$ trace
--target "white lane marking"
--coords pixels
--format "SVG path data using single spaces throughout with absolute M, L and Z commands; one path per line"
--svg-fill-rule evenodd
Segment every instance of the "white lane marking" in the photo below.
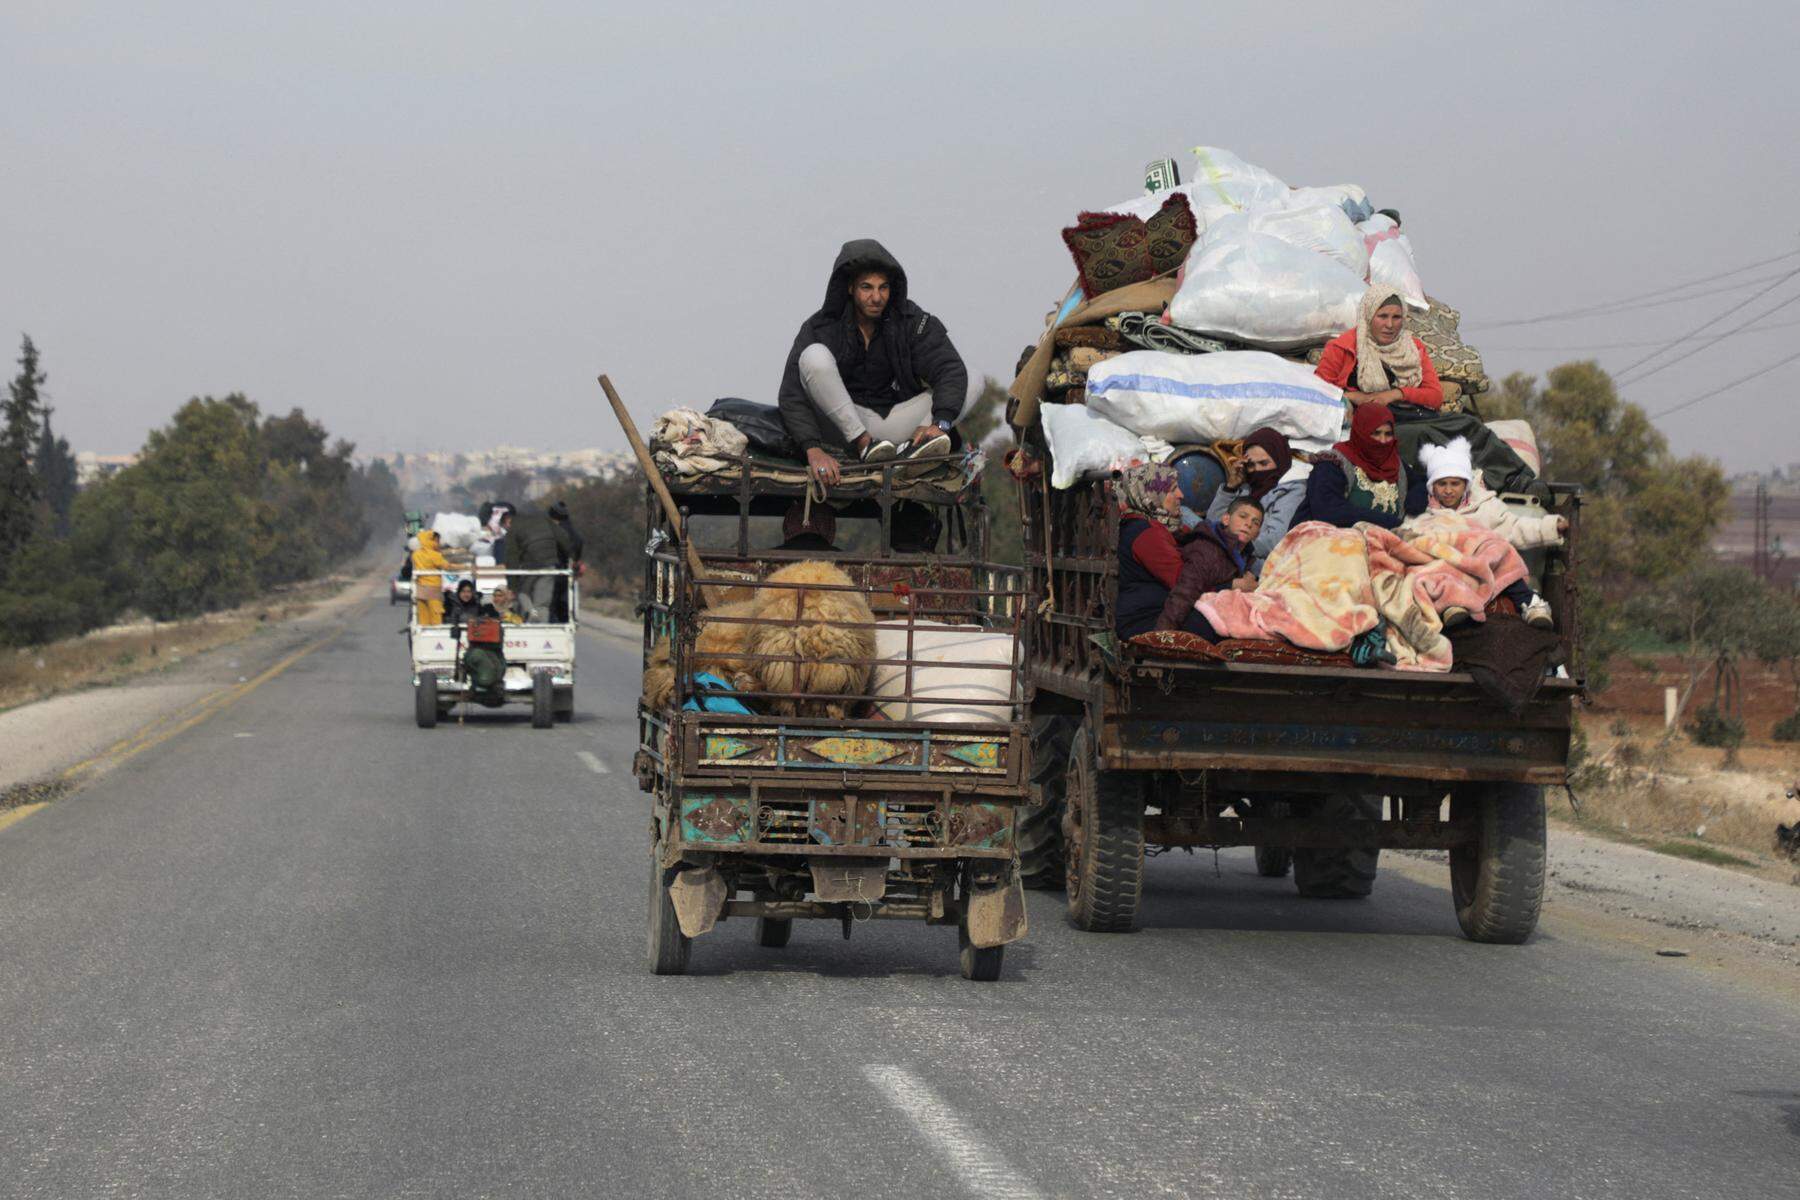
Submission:
M 255 736 L 255 734 L 251 732 L 236 732 L 233 736 L 238 739 L 251 738 Z
M 966 1128 L 956 1112 L 937 1097 L 926 1084 L 904 1068 L 895 1065 L 873 1064 L 863 1067 L 864 1076 L 906 1116 L 922 1137 L 939 1153 L 971 1195 L 1002 1200 L 1040 1200 L 1041 1193 L 1021 1177 L 1005 1159 Z
M 609 769 L 596 755 L 589 751 L 584 750 L 577 752 L 577 756 L 594 774 L 610 774 Z

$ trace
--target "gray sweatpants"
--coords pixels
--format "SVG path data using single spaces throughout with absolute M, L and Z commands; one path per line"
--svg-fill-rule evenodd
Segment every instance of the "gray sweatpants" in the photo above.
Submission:
M 885 416 L 855 403 L 848 392 L 831 351 L 822 344 L 815 343 L 802 350 L 798 363 L 803 389 L 815 408 L 839 431 L 848 446 L 867 433 L 874 439 L 885 439 L 901 445 L 921 426 L 932 422 L 932 397 L 930 392 L 924 392 L 895 404 Z

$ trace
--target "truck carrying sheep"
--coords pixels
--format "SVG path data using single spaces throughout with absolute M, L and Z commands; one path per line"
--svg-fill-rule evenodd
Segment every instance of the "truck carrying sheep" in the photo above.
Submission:
M 654 974 L 685 973 L 693 944 L 722 922 L 751 919 L 760 946 L 785 947 L 797 918 L 836 921 L 845 937 L 870 919 L 903 919 L 956 928 L 963 977 L 984 982 L 999 978 L 1005 946 L 1025 934 L 1026 918 L 1014 844 L 1015 812 L 1030 796 L 1029 734 L 1024 714 L 1021 571 L 988 562 L 989 517 L 975 483 L 980 459 L 956 453 L 871 466 L 846 463 L 840 482 L 824 494 L 802 464 L 749 453 L 736 429 L 689 410 L 664 415 L 646 446 L 603 377 L 647 480 L 642 598 L 644 671 L 635 771 L 639 786 L 653 797 L 648 873 L 648 960 Z

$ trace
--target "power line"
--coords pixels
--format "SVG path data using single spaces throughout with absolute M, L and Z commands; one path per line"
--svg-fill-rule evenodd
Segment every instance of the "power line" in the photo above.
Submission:
M 1670 348 L 1692 338 L 1704 330 L 1766 295 L 1777 288 L 1788 279 L 1800 274 L 1800 268 L 1796 268 L 1783 278 L 1711 318 L 1662 350 L 1655 351 L 1619 372 L 1621 380 L 1662 355 Z M 1715 337 L 1707 342 L 1640 374 L 1639 381 L 1708 348 L 1721 338 Z M 1800 295 L 1796 295 L 1757 316 L 1743 322 L 1727 333 L 1737 333 L 1763 316 L 1767 316 L 1800 299 Z
M 1750 374 L 1667 408 L 1651 415 L 1651 419 L 1656 420 L 1704 401 L 1745 383 L 1770 373 L 1796 360 L 1800 360 L 1800 350 L 1792 354 Z
M 1541 321 L 1580 315 L 1594 310 L 1607 309 L 1641 300 L 1664 296 L 1668 293 L 1730 277 L 1752 269 L 1800 255 L 1800 248 L 1721 272 L 1662 287 L 1650 292 L 1534 318 L 1492 323 L 1484 328 L 1537 323 Z M 1748 286 L 1751 281 L 1746 281 L 1721 290 L 1728 291 L 1740 286 Z
M 1576 354 L 1599 350 L 1655 347 L 1668 345 L 1671 337 L 1653 339 L 1552 345 L 1540 344 L 1494 344 L 1483 341 L 1483 350 L 1563 352 Z M 1773 322 L 1767 325 L 1755 324 L 1738 332 L 1755 334 L 1775 331 L 1800 326 L 1800 321 Z M 1720 338 L 1733 335 L 1727 333 Z
M 1529 318 L 1472 325 L 1472 329 L 1486 330 L 1546 323 L 1552 321 L 1608 316 L 1644 309 L 1683 303 L 1713 295 L 1729 293 L 1758 284 L 1786 278 L 1789 274 L 1784 272 L 1761 276 L 1718 287 L 1671 296 L 1666 294 L 1668 289 L 1661 293 L 1651 293 L 1660 297 L 1656 299 L 1635 298 L 1627 301 L 1616 301 Z

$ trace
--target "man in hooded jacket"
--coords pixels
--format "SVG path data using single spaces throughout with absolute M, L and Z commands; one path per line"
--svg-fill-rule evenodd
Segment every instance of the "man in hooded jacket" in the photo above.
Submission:
M 544 570 L 565 567 L 571 559 L 573 546 L 569 530 L 543 509 L 530 509 L 514 513 L 506 541 L 505 567 L 515 570 Z M 556 577 L 545 575 L 522 575 L 512 578 L 513 587 L 518 594 L 528 597 L 537 608 L 550 611 L 556 592 Z
M 826 447 L 848 450 L 864 463 L 939 454 L 951 449 L 950 431 L 960 415 L 968 393 L 968 372 L 941 322 L 909 299 L 906 273 L 897 260 L 872 238 L 845 242 L 834 263 L 822 307 L 802 324 L 787 360 L 778 398 L 783 422 L 806 456 L 810 472 L 829 484 L 839 480 L 838 459 Z

